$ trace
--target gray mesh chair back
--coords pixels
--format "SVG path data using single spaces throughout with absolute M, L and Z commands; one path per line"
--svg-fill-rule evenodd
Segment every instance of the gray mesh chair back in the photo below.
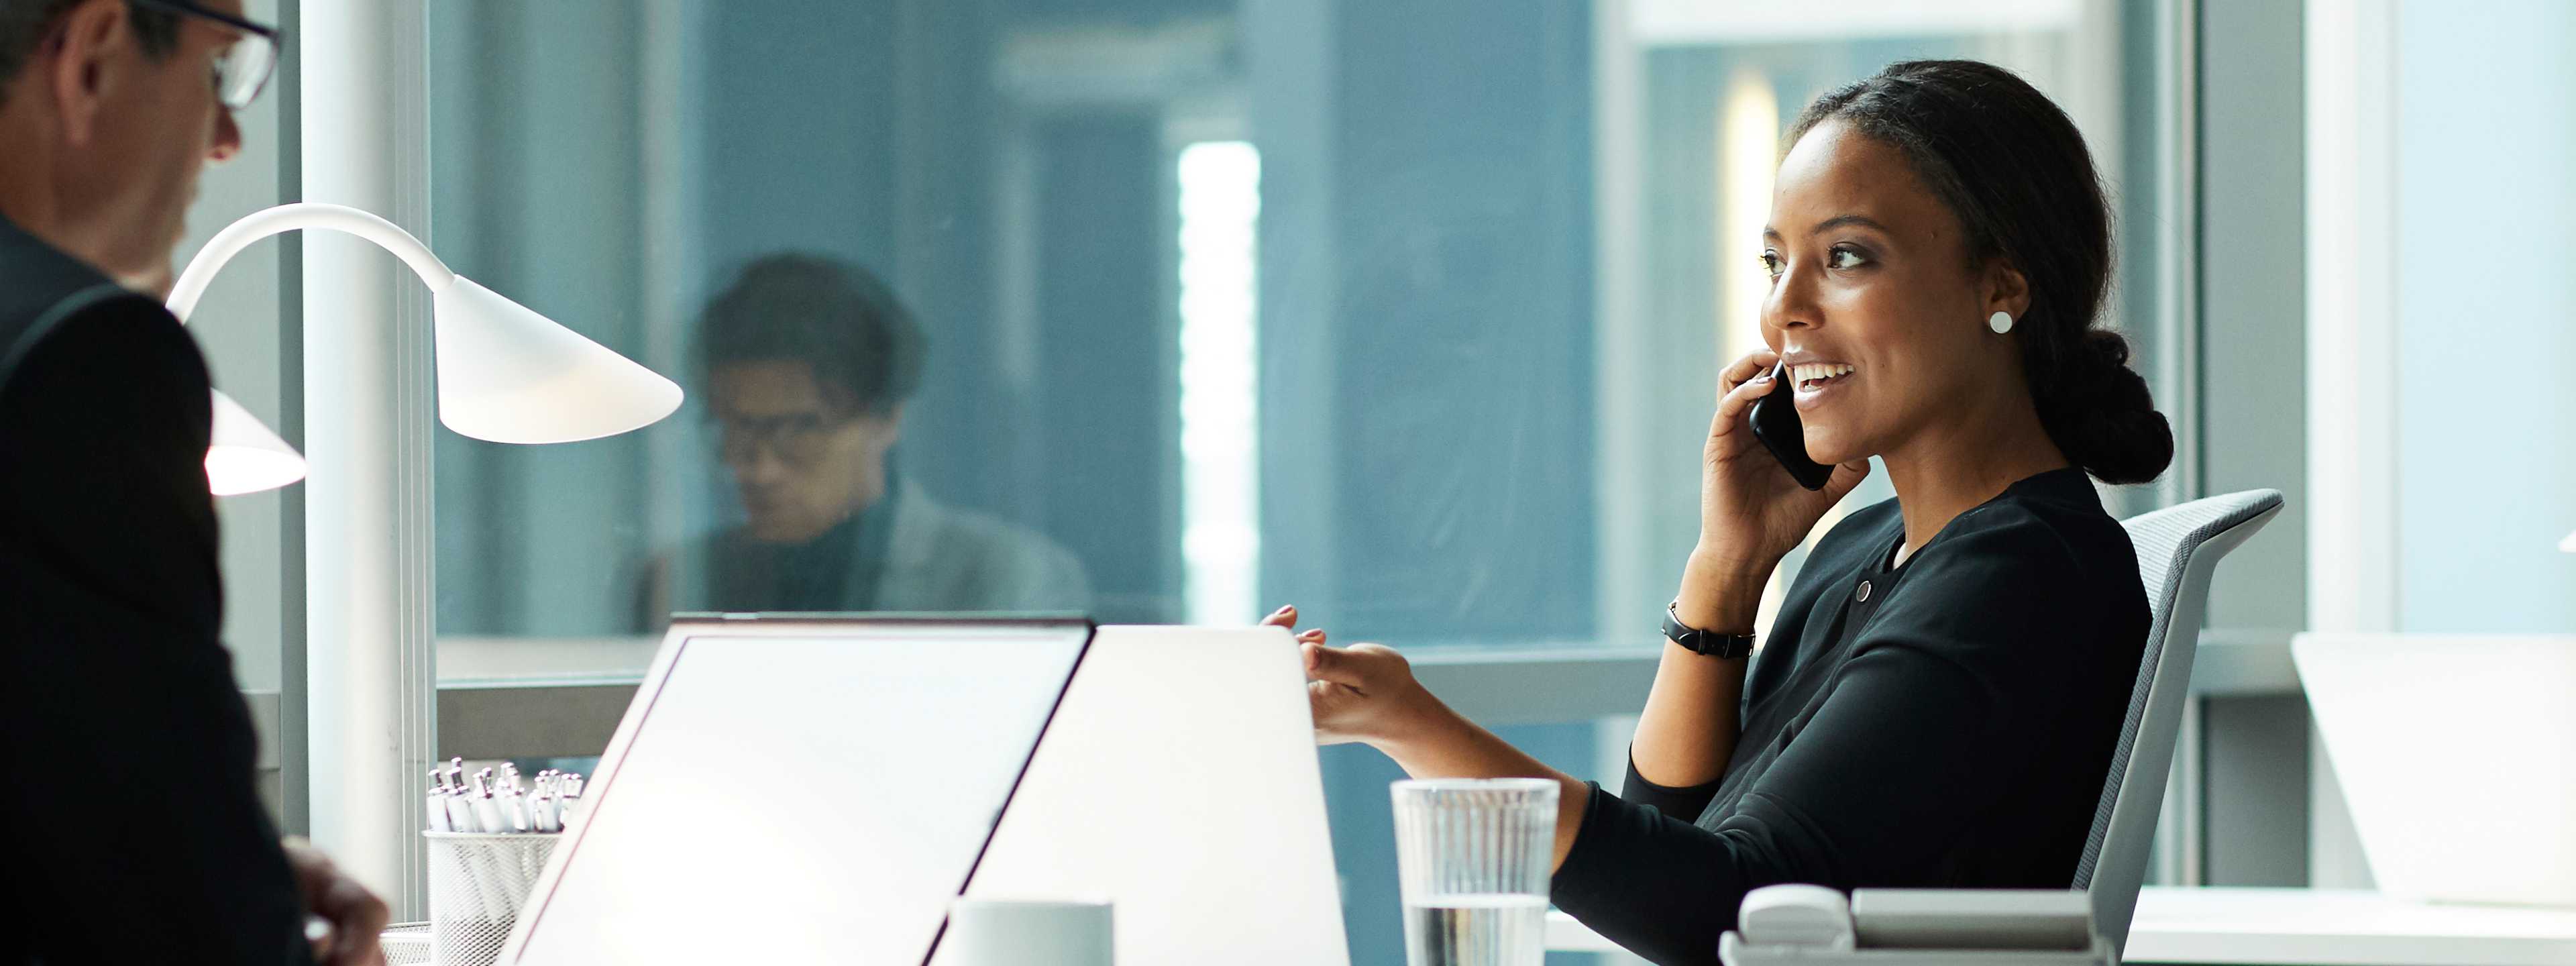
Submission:
M 2151 607 L 2151 625 L 2129 707 L 2073 886 L 2091 895 L 2096 928 L 2116 949 L 2123 950 L 2143 880 L 2178 735 L 2212 573 L 2219 560 L 2278 514 L 2284 502 L 2279 491 L 2266 489 L 2215 496 L 2136 516 L 2124 522 L 2137 554 L 2141 579 Z

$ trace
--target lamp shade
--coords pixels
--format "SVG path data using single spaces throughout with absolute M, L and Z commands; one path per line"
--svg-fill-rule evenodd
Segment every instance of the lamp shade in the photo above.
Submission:
M 2558 549 L 2563 552 L 2576 553 L 2576 532 L 2572 532 L 2558 544 Z
M 569 442 L 609 436 L 649 425 L 678 409 L 684 393 L 676 383 L 511 300 L 459 275 L 434 292 L 435 342 L 440 421 L 457 433 L 486 441 L 529 444 Z
M 307 461 L 280 437 L 223 392 L 212 392 L 213 410 L 210 446 L 204 461 L 211 493 L 218 496 L 231 496 L 284 487 L 303 479 L 307 474 Z
M 405 263 L 432 290 L 440 420 L 459 434 L 490 441 L 516 443 L 572 442 L 617 434 L 648 425 L 676 410 L 683 396 L 677 384 L 508 299 L 453 273 L 416 237 L 376 215 L 343 205 L 301 201 L 248 214 L 210 238 L 175 281 L 167 305 L 174 316 L 185 322 L 220 268 L 254 241 L 286 231 L 323 227 L 375 242 Z M 225 496 L 284 486 L 304 478 L 307 466 L 301 456 L 238 404 L 216 392 L 212 440 L 206 460 L 210 490 Z

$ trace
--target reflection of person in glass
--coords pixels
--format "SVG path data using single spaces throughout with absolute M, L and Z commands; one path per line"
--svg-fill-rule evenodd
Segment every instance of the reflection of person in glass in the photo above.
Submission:
M 1070 553 L 1045 538 L 990 517 L 941 505 L 897 471 L 888 455 L 900 436 L 903 407 L 920 380 L 926 342 L 909 313 L 882 282 L 860 267 L 802 254 L 779 254 L 756 261 L 705 310 L 699 338 L 700 372 L 706 401 L 743 509 L 743 524 L 703 541 L 679 561 L 680 574 L 658 565 L 641 593 L 645 626 L 655 626 L 673 610 L 776 611 L 996 611 L 1081 609 L 1089 601 L 1084 572 Z

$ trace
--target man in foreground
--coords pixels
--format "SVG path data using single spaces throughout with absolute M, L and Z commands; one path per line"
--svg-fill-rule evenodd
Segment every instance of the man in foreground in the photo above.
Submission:
M 0 0 L 0 621 L 0 770 L 16 787 L 0 797 L 0 865 L 12 870 L 0 899 L 0 962 L 376 963 L 386 906 L 308 845 L 281 844 L 254 790 L 254 734 L 219 637 L 222 607 L 215 516 L 202 464 L 210 433 L 209 375 L 192 340 L 159 303 L 201 165 L 240 150 L 231 112 L 255 96 L 274 61 L 274 32 L 242 19 L 240 0 Z

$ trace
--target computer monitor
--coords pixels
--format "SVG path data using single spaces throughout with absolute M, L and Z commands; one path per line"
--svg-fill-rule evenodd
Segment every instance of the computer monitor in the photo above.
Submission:
M 731 616 L 676 621 L 589 784 L 584 812 L 558 845 L 522 913 L 501 962 L 531 966 L 626 963 L 773 962 L 924 963 L 952 900 L 965 886 L 1092 636 L 1083 620 L 911 620 Z

